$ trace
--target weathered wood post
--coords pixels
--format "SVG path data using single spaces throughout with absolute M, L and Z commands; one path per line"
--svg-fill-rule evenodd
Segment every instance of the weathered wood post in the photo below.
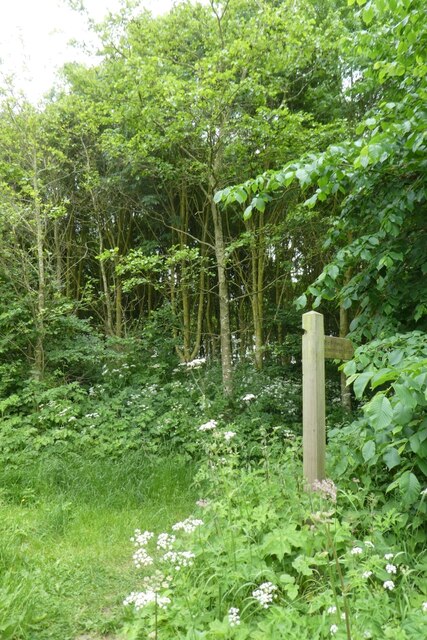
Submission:
M 302 342 L 303 394 L 303 473 L 308 486 L 311 486 L 316 479 L 321 480 L 325 478 L 325 455 L 326 443 L 325 420 L 325 383 L 324 324 L 323 315 L 314 311 L 302 315 L 302 324 L 304 331 Z
M 303 395 L 303 475 L 309 489 L 315 480 L 323 480 L 325 476 L 326 433 L 325 424 L 325 359 L 348 360 L 352 358 L 354 349 L 351 340 L 324 335 L 324 324 L 323 315 L 314 311 L 302 315 L 302 326 L 304 330 L 302 345 Z

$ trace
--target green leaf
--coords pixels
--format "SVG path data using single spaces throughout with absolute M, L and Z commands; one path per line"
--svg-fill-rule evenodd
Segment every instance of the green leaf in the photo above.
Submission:
M 361 398 L 366 387 L 368 383 L 375 373 L 369 370 L 368 372 L 364 372 L 359 375 L 355 380 L 353 384 L 353 387 L 356 398 L 359 399 Z
M 399 479 L 399 487 L 403 495 L 404 500 L 409 504 L 413 504 L 415 502 L 419 499 L 421 487 L 419 482 L 416 476 L 410 471 L 406 471 Z
M 292 566 L 296 571 L 304 576 L 312 576 L 313 571 L 310 567 L 310 560 L 312 559 L 306 557 L 302 555 L 300 555 L 292 562 Z
M 298 297 L 295 303 L 297 309 L 301 309 L 305 307 L 307 303 L 307 298 L 306 294 L 302 294 L 302 295 Z
M 386 382 L 393 380 L 398 376 L 398 372 L 394 370 L 388 369 L 382 369 L 373 376 L 371 385 L 372 389 L 374 389 L 382 385 Z
M 367 462 L 368 462 L 374 458 L 376 451 L 376 446 L 374 440 L 370 440 L 366 442 L 362 448 L 362 455 L 366 463 Z
M 370 417 L 370 422 L 375 429 L 383 430 L 389 426 L 392 420 L 393 412 L 391 404 L 387 397 L 383 393 L 378 393 L 365 407 L 366 414 Z
M 243 214 L 243 219 L 246 221 L 252 217 L 252 215 L 253 207 L 252 202 L 245 210 Z
M 399 465 L 401 461 L 401 459 L 398 451 L 396 448 L 392 447 L 393 448 L 390 448 L 384 453 L 383 458 L 384 461 L 389 470 Z
M 403 384 L 399 384 L 395 383 L 393 387 L 397 395 L 403 406 L 408 407 L 412 409 L 416 406 L 417 402 L 415 395 L 410 391 L 408 387 Z
M 362 18 L 366 25 L 370 25 L 371 24 L 375 14 L 374 10 L 371 4 L 372 3 L 368 3 L 362 12 Z
M 266 203 L 264 199 L 260 197 L 256 197 L 254 201 L 254 205 L 257 210 L 261 212 L 264 212 L 265 210 Z

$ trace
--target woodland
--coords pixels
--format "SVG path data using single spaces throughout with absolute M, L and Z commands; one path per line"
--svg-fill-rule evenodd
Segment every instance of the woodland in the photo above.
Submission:
M 202 3 L 184 1 L 157 18 L 130 1 L 93 28 L 101 41 L 97 65 L 66 64 L 44 101 L 35 107 L 6 80 L 0 88 L 0 634 L 3 640 L 178 640 L 374 639 L 417 640 L 427 636 L 427 275 L 426 172 L 427 24 L 424 0 L 212 0 Z M 350 338 L 356 350 L 352 361 L 327 363 L 327 478 L 306 492 L 301 467 L 301 315 L 312 308 L 324 314 L 326 334 Z

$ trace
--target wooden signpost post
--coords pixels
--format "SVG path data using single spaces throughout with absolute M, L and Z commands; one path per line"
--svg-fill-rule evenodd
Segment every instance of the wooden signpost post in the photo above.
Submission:
M 315 480 L 323 480 L 325 476 L 325 457 L 326 441 L 325 418 L 325 358 L 348 360 L 352 358 L 354 349 L 350 340 L 324 335 L 324 322 L 323 315 L 314 311 L 303 314 L 302 321 L 304 332 L 302 342 L 303 396 L 303 473 L 308 486 L 312 485 Z

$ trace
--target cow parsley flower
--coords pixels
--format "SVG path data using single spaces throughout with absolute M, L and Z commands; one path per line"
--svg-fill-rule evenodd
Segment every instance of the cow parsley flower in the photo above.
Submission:
M 136 529 L 134 535 L 130 539 L 134 544 L 136 546 L 145 546 L 149 541 L 151 539 L 154 537 L 154 533 L 149 531 L 144 531 L 143 533 L 139 530 L 141 529 Z
M 389 581 L 385 581 L 383 584 L 384 589 L 393 590 L 395 586 L 394 582 L 391 580 L 387 580 Z
M 335 605 L 331 605 L 327 610 L 327 613 L 330 614 L 335 614 L 337 610 L 337 607 Z
M 172 526 L 172 530 L 177 531 L 182 530 L 186 533 L 193 533 L 197 527 L 201 526 L 205 523 L 200 519 L 190 517 L 185 520 L 177 523 Z
M 176 539 L 176 536 L 168 534 L 169 533 L 160 533 L 157 538 L 157 549 L 170 550 L 173 546 L 174 543 Z
M 229 442 L 236 434 L 237 433 L 232 431 L 228 431 L 223 434 L 225 441 Z
M 359 555 L 363 553 L 363 549 L 360 547 L 357 546 L 352 548 L 350 553 L 353 555 Z
M 397 568 L 395 565 L 391 564 L 387 564 L 386 567 L 386 572 L 390 574 L 396 574 L 397 572 Z
M 134 604 L 135 609 L 138 610 L 147 605 L 151 603 L 156 603 L 158 607 L 165 608 L 171 601 L 169 597 L 165 596 L 161 596 L 154 590 L 149 589 L 144 592 L 133 592 L 122 602 L 126 606 Z
M 246 402 L 250 402 L 252 400 L 256 398 L 256 396 L 255 395 L 251 393 L 247 393 L 246 395 L 242 397 L 242 400 Z
M 372 571 L 368 570 L 364 572 L 363 571 L 362 577 L 366 579 L 367 579 L 372 575 Z
M 192 566 L 195 556 L 193 552 L 187 551 L 178 552 L 170 551 L 164 554 L 161 560 L 164 562 L 169 562 L 173 565 L 175 570 L 178 571 L 183 567 L 187 567 Z
M 211 420 L 207 422 L 198 427 L 198 431 L 202 431 L 201 432 L 205 431 L 209 431 L 214 429 L 217 427 L 217 423 L 215 420 Z
M 384 558 L 387 560 L 391 560 L 394 556 L 394 554 L 392 553 L 388 553 L 384 555 Z
M 152 565 L 153 563 L 153 559 L 147 552 L 144 547 L 140 547 L 133 555 L 133 559 L 136 567 L 139 568 Z
M 231 627 L 240 625 L 240 620 L 239 609 L 234 607 L 231 607 L 228 613 L 229 623 Z
M 274 592 L 278 589 L 276 586 L 270 582 L 265 582 L 260 585 L 258 589 L 257 589 L 252 592 L 252 596 L 264 607 L 262 608 L 268 608 L 271 603 L 276 596 Z
M 338 626 L 336 624 L 332 624 L 330 628 L 330 631 L 331 635 L 335 635 L 338 631 Z

